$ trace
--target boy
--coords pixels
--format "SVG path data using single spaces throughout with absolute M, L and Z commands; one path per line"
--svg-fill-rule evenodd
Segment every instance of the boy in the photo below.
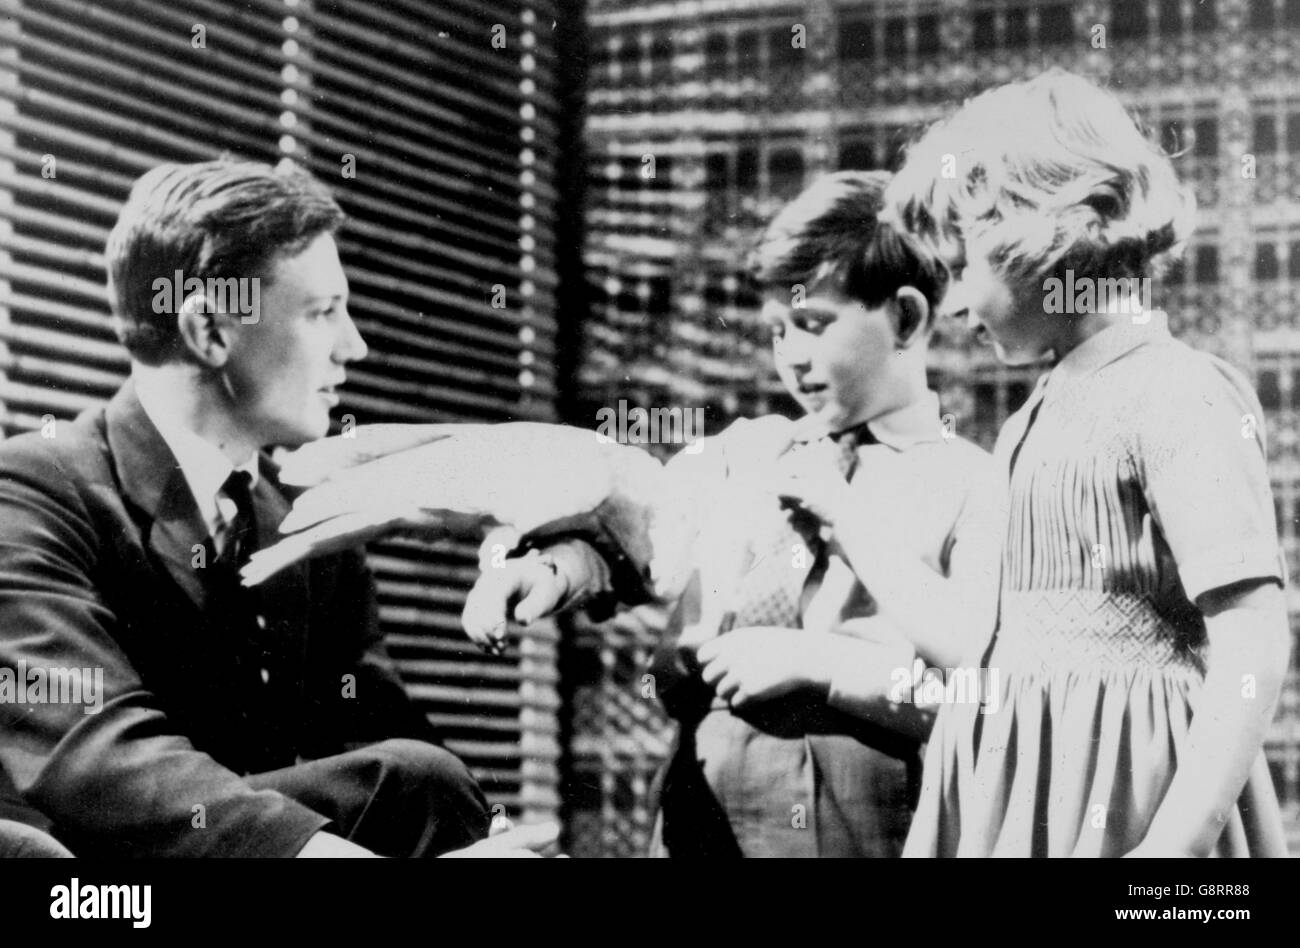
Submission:
M 894 671 L 911 667 L 914 649 L 927 658 L 962 654 L 976 643 L 947 643 L 943 627 L 914 630 L 910 617 L 888 613 L 888 569 L 863 582 L 848 568 L 831 532 L 800 502 L 803 485 L 833 478 L 855 498 L 846 513 L 902 561 L 920 559 L 945 580 L 965 612 L 991 615 L 995 605 L 999 541 L 995 480 L 988 455 L 967 441 L 945 435 L 925 374 L 926 344 L 948 278 L 943 263 L 876 219 L 888 175 L 847 171 L 821 178 L 776 216 L 750 261 L 763 292 L 762 320 L 771 329 L 776 370 L 806 415 L 796 423 L 775 415 L 737 422 L 693 454 L 681 453 L 667 465 L 665 488 L 647 518 L 651 543 L 610 530 L 622 551 L 654 549 L 650 559 L 572 540 L 484 573 L 466 605 L 466 629 L 481 642 L 499 635 L 510 602 L 521 621 L 610 592 L 629 603 L 643 590 L 677 607 L 652 669 L 660 698 L 680 726 L 678 742 L 662 780 L 661 806 L 651 850 L 660 855 L 895 856 L 901 852 L 919 782 L 920 750 L 931 720 L 928 712 L 899 700 Z

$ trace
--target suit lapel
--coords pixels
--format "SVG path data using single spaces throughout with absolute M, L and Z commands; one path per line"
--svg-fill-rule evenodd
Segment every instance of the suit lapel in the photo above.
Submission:
M 141 513 L 145 547 L 157 558 L 191 601 L 201 610 L 207 605 L 208 592 L 202 569 L 196 568 L 196 547 L 204 548 L 204 560 L 197 561 L 209 566 L 213 551 L 208 532 L 193 496 L 174 456 L 142 407 L 132 382 L 128 381 L 107 406 L 105 418 L 107 440 L 122 492 Z

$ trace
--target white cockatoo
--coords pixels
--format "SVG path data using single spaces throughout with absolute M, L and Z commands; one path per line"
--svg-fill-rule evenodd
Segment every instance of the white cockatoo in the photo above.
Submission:
M 255 586 L 296 561 L 345 549 L 399 530 L 415 530 L 435 536 L 481 536 L 493 528 L 513 537 L 591 527 L 597 518 L 623 536 L 647 536 L 646 524 L 617 524 L 618 518 L 647 516 L 662 485 L 663 467 L 643 449 L 614 443 L 590 430 L 538 422 L 507 422 L 494 424 L 381 424 L 365 426 L 300 447 L 282 459 L 279 478 L 284 485 L 304 488 L 281 525 L 282 540 L 254 554 L 242 572 L 245 584 Z

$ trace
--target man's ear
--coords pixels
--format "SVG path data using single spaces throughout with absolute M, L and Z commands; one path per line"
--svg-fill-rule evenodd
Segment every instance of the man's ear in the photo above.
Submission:
M 930 329 L 932 310 L 925 296 L 916 287 L 904 286 L 897 290 L 891 304 L 894 310 L 896 330 L 896 346 L 900 349 L 906 349 L 926 338 Z
M 194 292 L 186 298 L 177 317 L 177 329 L 186 353 L 201 364 L 213 368 L 223 367 L 229 357 L 233 336 L 230 324 L 217 309 L 204 293 Z

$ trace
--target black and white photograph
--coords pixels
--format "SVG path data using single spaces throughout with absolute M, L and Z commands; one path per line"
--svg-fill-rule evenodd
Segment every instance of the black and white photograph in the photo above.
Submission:
M 36 865 L 58 883 L 22 915 L 150 927 L 150 891 L 76 869 L 272 858 L 939 858 L 1113 860 L 1115 885 L 1081 900 L 1116 929 L 1150 918 L 1233 925 L 1251 919 L 1252 885 L 1169 860 L 1300 855 L 1300 586 L 1300 0 L 0 0 L 0 870 Z

